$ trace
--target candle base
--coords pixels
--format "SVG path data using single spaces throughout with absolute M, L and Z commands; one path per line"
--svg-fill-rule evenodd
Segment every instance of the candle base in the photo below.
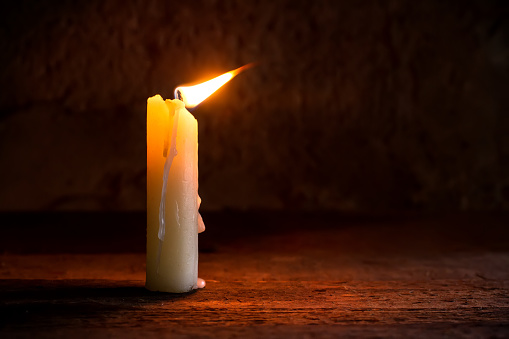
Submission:
M 179 294 L 184 293 L 188 293 L 201 288 L 196 285 L 189 288 L 179 289 L 170 289 L 163 286 L 159 286 L 156 284 L 150 284 L 146 283 L 145 288 L 150 291 L 152 292 L 167 293 Z

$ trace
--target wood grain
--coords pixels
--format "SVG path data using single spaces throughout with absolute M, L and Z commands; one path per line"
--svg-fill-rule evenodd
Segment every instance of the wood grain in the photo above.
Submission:
M 203 241 L 204 252 L 200 254 L 200 276 L 208 281 L 205 289 L 182 295 L 152 293 L 144 289 L 144 253 L 5 253 L 0 256 L 0 333 L 2 337 L 134 337 L 360 337 L 399 337 L 403 338 L 452 337 L 509 337 L 509 249 L 506 245 L 504 222 L 463 223 L 461 219 L 421 219 L 410 221 L 363 222 L 338 226 L 303 227 L 310 222 L 305 220 L 276 229 L 266 226 L 282 220 L 261 218 L 265 227 L 240 233 L 214 233 Z M 483 226 L 484 239 L 476 232 L 475 225 Z M 458 232 L 458 224 L 463 227 L 464 233 Z

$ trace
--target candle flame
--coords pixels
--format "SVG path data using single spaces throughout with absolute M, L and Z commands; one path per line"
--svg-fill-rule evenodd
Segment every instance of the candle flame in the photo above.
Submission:
M 205 82 L 196 85 L 190 86 L 180 86 L 175 89 L 175 98 L 182 100 L 187 108 L 192 108 L 198 105 L 225 84 L 238 74 L 244 70 L 252 66 L 252 64 L 248 64 L 241 67 L 223 74 Z

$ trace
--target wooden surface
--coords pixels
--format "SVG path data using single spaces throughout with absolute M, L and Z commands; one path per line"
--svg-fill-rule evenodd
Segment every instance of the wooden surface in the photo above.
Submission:
M 60 251 L 68 248 L 68 244 L 60 244 L 51 239 L 78 241 L 70 234 L 64 238 L 53 233 L 33 239 L 29 231 L 40 224 L 17 218 L 4 219 L 4 226 L 0 232 L 0 331 L 0 337 L 181 337 L 339 337 L 466 337 L 509 337 L 509 217 L 502 215 L 468 215 L 432 217 L 410 216 L 365 218 L 329 215 L 288 215 L 253 213 L 209 215 L 208 230 L 201 236 L 200 275 L 208 282 L 205 289 L 182 295 L 151 293 L 144 289 L 144 256 L 138 235 L 143 216 L 129 217 L 133 225 L 110 226 L 111 230 L 124 226 L 126 231 L 106 250 L 107 244 L 115 234 L 110 234 L 100 220 L 92 224 L 94 216 L 88 216 L 89 231 L 77 231 L 82 239 L 81 251 Z M 25 246 L 31 242 L 53 244 L 50 250 L 29 251 Z M 26 233 L 24 245 L 15 246 Z M 49 223 L 51 218 L 47 217 L 39 223 Z M 15 225 L 25 225 L 23 232 Z M 134 244 L 132 248 L 125 248 L 126 244 Z

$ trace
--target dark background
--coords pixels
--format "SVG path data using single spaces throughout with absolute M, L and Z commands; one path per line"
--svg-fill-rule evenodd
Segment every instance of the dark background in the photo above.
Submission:
M 259 65 L 243 73 L 193 111 L 199 122 L 200 193 L 203 211 L 233 210 L 328 211 L 498 211 L 509 210 L 509 5 L 507 1 L 162 1 L 31 1 L 2 2 L 0 32 L 0 211 L 144 211 L 146 195 L 145 130 L 146 98 L 158 93 L 168 99 L 177 85 L 204 80 L 254 61 Z
M 0 337 L 63 338 L 159 337 L 163 334 L 197 337 L 295 337 L 496 338 L 509 337 L 509 29 L 509 1 L 383 0 L 282 1 L 148 0 L 4 1 L 0 1 Z M 146 206 L 146 99 L 158 93 L 169 99 L 177 85 L 206 80 L 254 61 L 258 66 L 245 71 L 193 111 L 199 122 L 200 195 L 207 231 L 199 235 L 199 276 L 207 281 L 206 289 L 181 296 L 145 291 Z

